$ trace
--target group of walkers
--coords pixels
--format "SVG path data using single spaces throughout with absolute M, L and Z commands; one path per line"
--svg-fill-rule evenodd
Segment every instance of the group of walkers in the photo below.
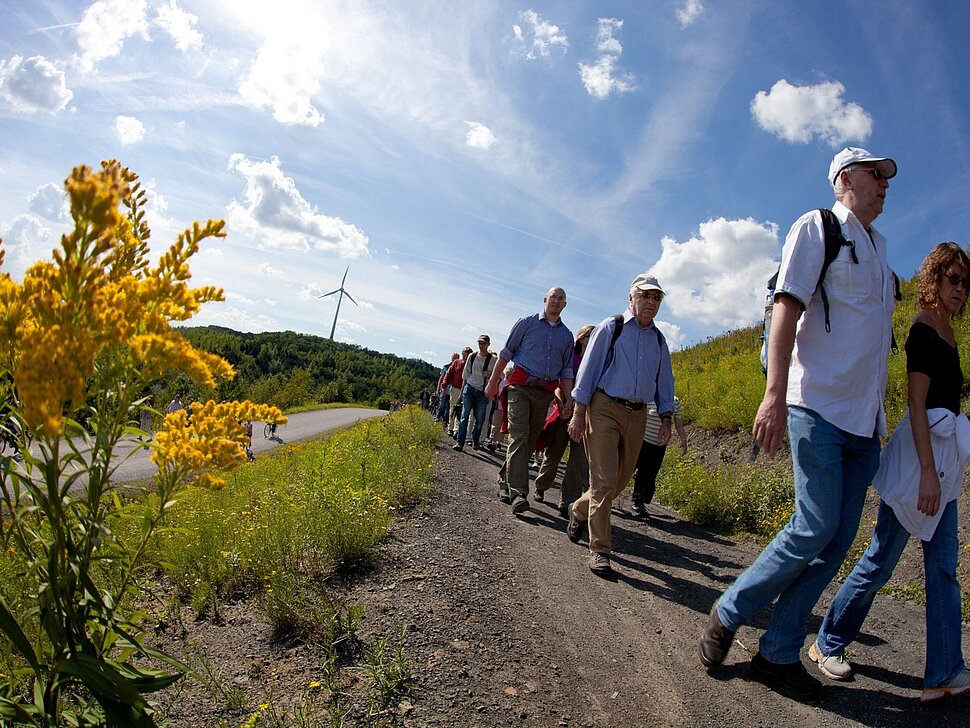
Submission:
M 963 379 L 951 321 L 963 313 L 970 285 L 970 257 L 956 242 L 938 243 L 925 258 L 918 274 L 918 313 L 907 336 L 908 411 L 883 449 L 879 443 L 887 434 L 884 408 L 898 280 L 888 264 L 886 239 L 871 225 L 882 211 L 896 162 L 851 146 L 834 155 L 827 177 L 836 197 L 831 212 L 813 209 L 796 220 L 786 238 L 775 288 L 767 355 L 766 390 L 752 429 L 756 442 L 769 455 L 776 453 L 788 430 L 794 478 L 794 514 L 763 552 L 714 603 L 699 642 L 699 659 L 713 675 L 725 661 L 738 629 L 774 603 L 769 624 L 751 661 L 751 675 L 778 692 L 802 701 L 819 698 L 823 686 L 802 664 L 809 617 L 855 540 L 868 487 L 874 483 L 882 501 L 870 544 L 839 590 L 806 654 L 825 678 L 844 681 L 854 673 L 845 651 L 859 634 L 877 592 L 888 580 L 911 534 L 922 541 L 926 582 L 926 657 L 922 701 L 970 691 L 970 676 L 963 659 L 960 585 L 957 580 L 957 500 L 970 454 L 970 423 L 959 408 Z M 507 448 L 499 476 L 499 497 L 516 515 L 529 511 L 529 460 L 538 442 L 546 452 L 535 483 L 534 500 L 543 502 L 564 451 L 570 449 L 560 504 L 568 538 L 577 543 L 587 536 L 590 570 L 601 577 L 611 575 L 611 505 L 637 471 L 632 498 L 634 512 L 645 514 L 664 452 L 675 426 L 685 453 L 688 442 L 680 419 L 667 341 L 654 322 L 666 294 L 656 277 L 644 272 L 631 281 L 626 311 L 580 329 L 575 339 L 560 317 L 567 303 L 565 290 L 555 286 L 546 291 L 541 312 L 517 320 L 499 353 L 488 352 L 489 336 L 480 336 L 478 352 L 456 353 L 438 381 L 439 414 L 462 451 L 469 437 L 478 450 L 490 424 L 507 434 Z

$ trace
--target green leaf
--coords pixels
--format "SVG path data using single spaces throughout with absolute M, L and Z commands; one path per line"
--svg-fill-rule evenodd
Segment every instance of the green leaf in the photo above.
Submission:
M 0 628 L 14 646 L 28 662 L 36 674 L 40 675 L 41 670 L 34 649 L 19 623 L 11 612 L 4 597 L 0 594 Z

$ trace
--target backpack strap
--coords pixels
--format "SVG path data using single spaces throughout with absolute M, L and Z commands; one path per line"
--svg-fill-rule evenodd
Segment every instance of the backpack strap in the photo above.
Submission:
M 614 327 L 604 368 L 604 371 L 610 367 L 615 357 L 615 344 L 623 330 L 624 322 L 624 314 L 617 314 L 613 316 L 614 323 Z
M 827 208 L 819 208 L 823 224 L 824 240 L 824 257 L 816 288 L 819 289 L 823 306 L 825 330 L 830 333 L 829 305 L 823 282 L 829 266 L 837 258 L 842 247 L 849 247 L 851 256 L 852 262 L 858 264 L 858 258 L 856 254 L 854 241 L 846 240 L 842 233 L 840 222 L 832 210 Z

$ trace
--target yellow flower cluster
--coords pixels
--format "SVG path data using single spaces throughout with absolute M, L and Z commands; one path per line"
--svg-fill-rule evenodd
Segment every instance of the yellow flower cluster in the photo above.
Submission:
M 90 387 L 107 387 L 113 382 L 146 383 L 169 369 L 183 369 L 203 385 L 214 386 L 215 377 L 232 377 L 231 366 L 219 357 L 195 349 L 170 326 L 170 322 L 190 319 L 204 302 L 222 300 L 222 290 L 212 287 L 190 288 L 188 261 L 205 238 L 224 236 L 222 220 L 196 224 L 182 233 L 153 269 L 148 266 L 148 231 L 138 207 L 146 199 L 137 182 L 138 177 L 112 160 L 96 171 L 84 166 L 75 168 L 66 182 L 74 228 L 62 237 L 60 247 L 53 252 L 53 262 L 38 262 L 27 271 L 20 285 L 6 273 L 0 274 L 0 374 L 12 375 L 26 421 L 42 437 L 60 436 L 62 417 L 83 404 Z M 0 268 L 4 259 L 0 248 Z
M 191 417 L 184 409 L 166 415 L 162 427 L 154 436 L 155 449 L 151 457 L 161 472 L 181 478 L 196 475 L 195 484 L 220 489 L 225 483 L 217 471 L 228 471 L 244 463 L 247 459 L 244 447 L 249 441 L 243 421 L 254 420 L 284 424 L 286 419 L 278 408 L 246 401 L 217 403 L 211 400 L 203 404 L 193 402 Z

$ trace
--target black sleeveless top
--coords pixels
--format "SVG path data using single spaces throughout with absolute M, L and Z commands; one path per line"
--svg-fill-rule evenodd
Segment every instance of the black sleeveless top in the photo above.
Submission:
M 960 397 L 963 381 L 958 349 L 942 339 L 933 327 L 921 322 L 913 322 L 905 346 L 907 358 L 907 373 L 917 372 L 927 375 L 930 381 L 925 403 L 927 410 L 940 407 L 946 408 L 955 414 L 960 414 Z

